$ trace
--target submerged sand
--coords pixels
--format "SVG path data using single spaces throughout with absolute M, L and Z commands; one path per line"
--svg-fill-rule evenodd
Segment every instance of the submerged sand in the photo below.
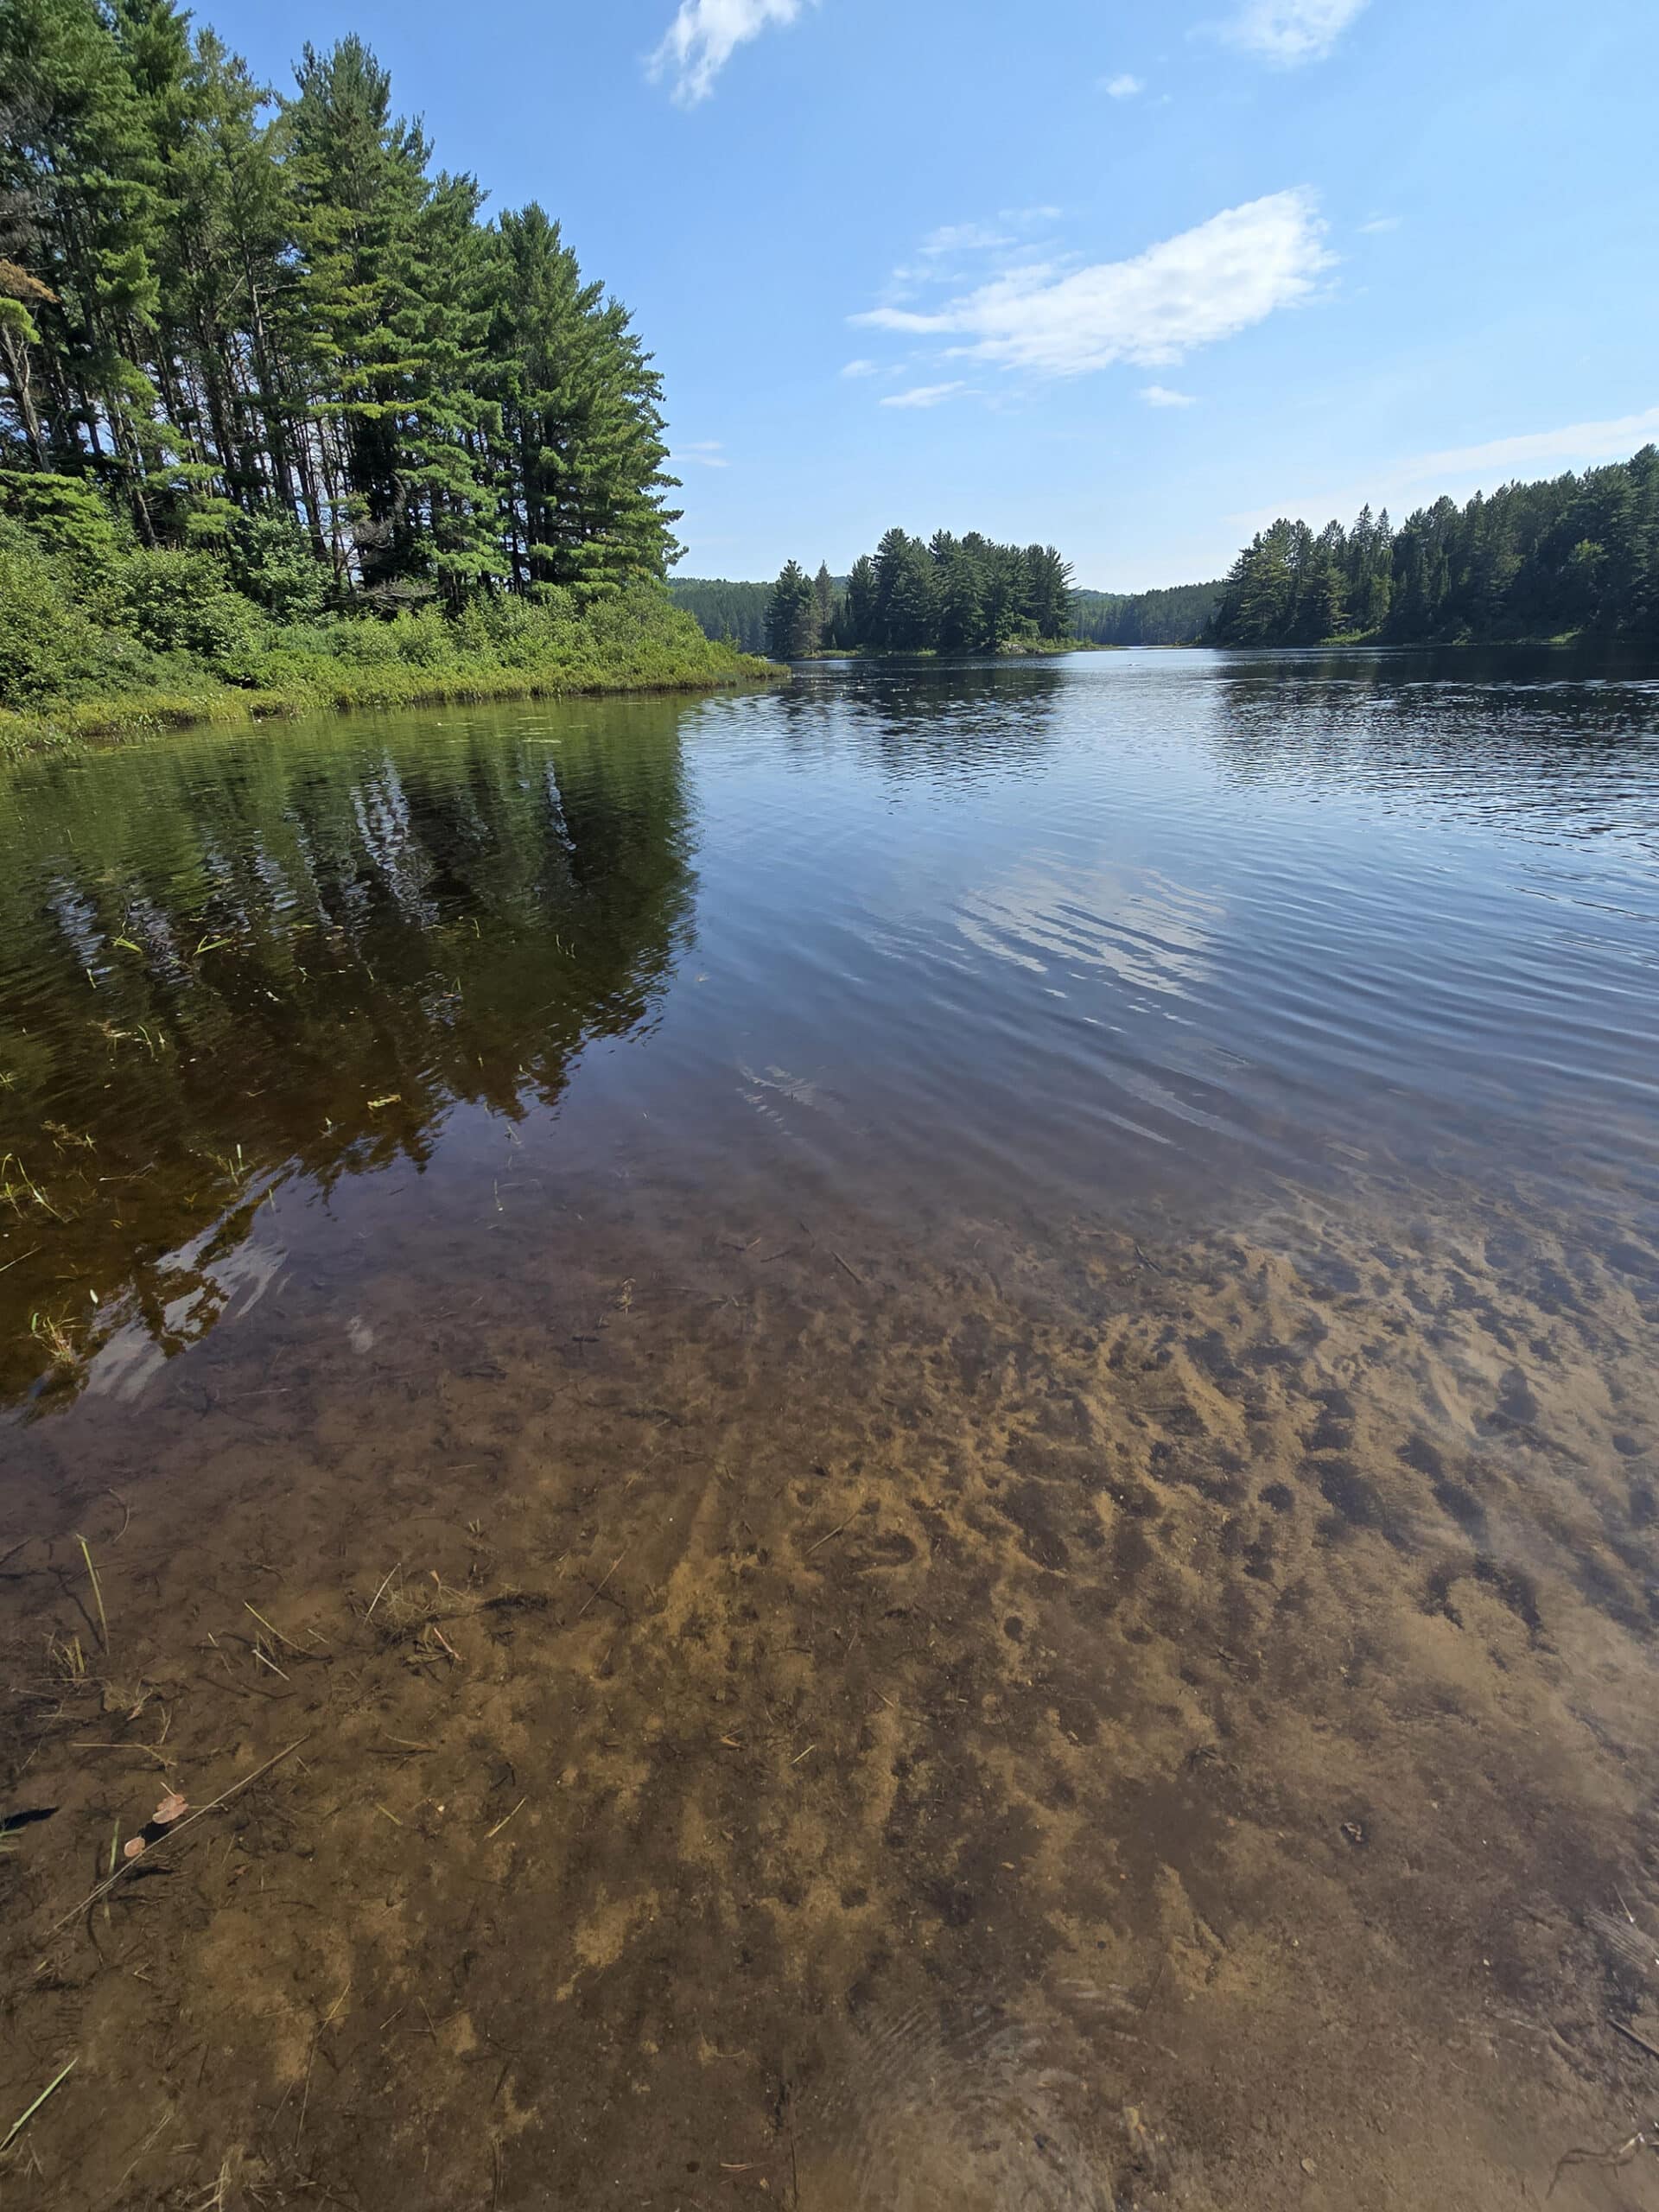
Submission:
M 797 1216 L 672 1196 L 570 1207 L 495 1186 L 500 1229 L 484 1270 L 458 1192 L 348 1189 L 327 1225 L 276 1216 L 257 1306 L 164 1367 L 118 1344 L 86 1393 L 0 1435 L 7 1809 L 50 1809 L 0 1859 L 6 1941 L 0 2124 L 73 2058 L 77 2068 L 0 2161 L 0 2204 L 148 2206 L 852 2208 L 1465 2208 L 1651 2204 L 1658 2063 L 1610 2023 L 1659 2042 L 1659 1851 L 1653 1654 L 1659 1250 L 1628 1233 L 1588 1242 L 1539 1202 L 1451 1197 L 1321 1211 L 1310 1199 L 1200 1232 L 1084 1221 L 1042 1243 L 991 1221 Z M 289 1756 L 76 1912 L 165 1789 L 202 1805 L 291 1745 Z M 97 1562 L 111 1647 L 105 1657 L 76 1531 Z

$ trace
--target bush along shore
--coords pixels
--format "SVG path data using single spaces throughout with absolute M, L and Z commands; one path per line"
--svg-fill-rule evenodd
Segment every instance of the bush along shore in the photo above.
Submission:
M 585 604 L 563 587 L 473 601 L 454 614 L 432 605 L 374 618 L 303 606 L 283 621 L 232 586 L 219 558 L 181 551 L 133 550 L 89 566 L 49 554 L 15 524 L 0 526 L 0 756 L 16 757 L 80 740 L 130 738 L 194 722 L 226 723 L 320 710 L 633 690 L 710 689 L 764 680 L 782 671 L 706 637 L 658 584 L 643 581 Z

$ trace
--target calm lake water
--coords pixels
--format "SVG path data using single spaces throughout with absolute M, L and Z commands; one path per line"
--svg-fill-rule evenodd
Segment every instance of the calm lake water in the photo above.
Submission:
M 99 2107 L 59 2119 L 61 2201 L 107 2202 L 165 2102 L 181 2162 L 145 2185 L 210 2190 L 233 2146 L 247 2176 L 359 2204 L 718 2203 L 741 2190 L 823 2209 L 1511 2203 L 1571 2147 L 1624 2139 L 1645 2062 L 1605 2026 L 1657 2013 L 1659 1834 L 1652 1643 L 1659 1597 L 1659 671 L 1545 654 L 1218 656 L 1195 651 L 957 668 L 814 665 L 779 693 L 363 716 L 39 760 L 0 778 L 0 1631 L 20 1692 L 0 1747 L 14 1797 L 54 1808 L 1 1865 L 22 2000 L 14 2110 L 77 2049 Z M 295 1738 L 306 1746 L 217 1838 L 95 1931 L 134 1971 L 35 1980 L 48 1928 L 147 1813 L 153 1758 L 199 1803 Z M 1607 2204 L 1621 2183 L 1570 2167 L 1557 2201 Z
M 694 1191 L 715 1216 L 740 1181 L 788 1214 L 830 1198 L 915 1223 L 963 1206 L 1034 1228 L 1081 1209 L 1205 1215 L 1274 1188 L 1459 1177 L 1507 1191 L 1523 1182 L 1596 1219 L 1651 1220 L 1659 1174 L 1659 681 L 1632 671 L 1473 655 L 1225 658 L 1175 652 L 957 671 L 814 669 L 782 696 L 453 712 L 201 737 L 25 768 L 0 793 L 0 1144 L 10 1157 L 0 1377 L 15 1401 L 42 1371 L 29 1317 L 56 1318 L 86 1350 L 132 1319 L 171 1344 L 193 1325 L 166 1292 L 202 1231 L 281 1243 L 236 1207 L 275 1188 L 304 1205 L 347 1176 L 464 1173 L 495 1125 L 546 1127 L 562 1203 L 617 1175 Z

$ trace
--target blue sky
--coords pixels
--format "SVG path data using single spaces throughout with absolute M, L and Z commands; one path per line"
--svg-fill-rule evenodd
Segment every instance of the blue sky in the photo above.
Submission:
M 1436 495 L 1623 456 L 1659 434 L 1659 187 L 1651 89 L 1659 78 L 1659 6 L 1644 0 L 491 0 L 464 12 L 435 0 L 208 0 L 200 11 L 271 81 L 286 86 L 300 45 L 359 30 L 391 68 L 401 106 L 423 114 L 443 165 L 475 172 L 499 207 L 536 197 L 561 219 L 585 267 L 627 301 L 664 372 L 685 512 L 683 574 L 766 577 L 790 556 L 842 569 L 893 523 L 1058 543 L 1087 585 L 1128 589 L 1219 574 L 1249 532 L 1281 511 L 1347 519 L 1368 497 L 1401 512 Z

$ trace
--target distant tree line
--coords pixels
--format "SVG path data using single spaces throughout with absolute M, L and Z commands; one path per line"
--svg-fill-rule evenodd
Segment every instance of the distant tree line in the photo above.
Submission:
M 861 556 L 842 586 L 821 566 L 815 579 L 791 560 L 771 588 L 766 608 L 766 640 L 774 658 L 794 658 L 824 649 L 906 652 L 995 653 L 1064 641 L 1072 634 L 1071 568 L 1053 547 L 1000 545 L 975 532 L 958 537 L 942 531 L 927 542 L 894 528 L 884 536 L 874 556 Z
M 1405 643 L 1547 637 L 1573 633 L 1659 639 L 1659 448 L 1649 445 L 1630 461 L 1529 484 L 1511 484 L 1460 506 L 1447 497 L 1413 513 L 1396 532 L 1387 512 L 1365 510 L 1348 531 L 1334 520 L 1317 533 L 1303 521 L 1278 520 L 1240 554 L 1221 591 L 1211 633 L 1216 642 L 1234 646 L 1312 644 L 1350 635 Z
M 768 649 L 767 611 L 772 588 L 766 583 L 677 577 L 670 578 L 669 591 L 673 602 L 696 620 L 711 640 L 733 644 L 745 652 L 765 655 Z
M 1219 582 L 1156 589 L 1129 594 L 1080 590 L 1074 594 L 1076 636 L 1086 643 L 1122 647 L 1178 645 L 1196 643 L 1205 636 L 1221 600 L 1223 585 Z
M 624 308 L 582 275 L 556 224 L 537 205 L 483 220 L 484 193 L 473 177 L 435 169 L 422 124 L 394 111 L 389 76 L 359 38 L 303 53 L 292 92 L 279 98 L 173 0 L 4 0 L 0 9 L 0 512 L 50 550 L 104 562 L 114 552 L 212 560 L 189 589 L 227 584 L 270 612 L 330 605 L 385 612 L 429 601 L 456 612 L 477 599 L 563 586 L 587 600 L 660 575 L 675 554 L 659 380 Z

